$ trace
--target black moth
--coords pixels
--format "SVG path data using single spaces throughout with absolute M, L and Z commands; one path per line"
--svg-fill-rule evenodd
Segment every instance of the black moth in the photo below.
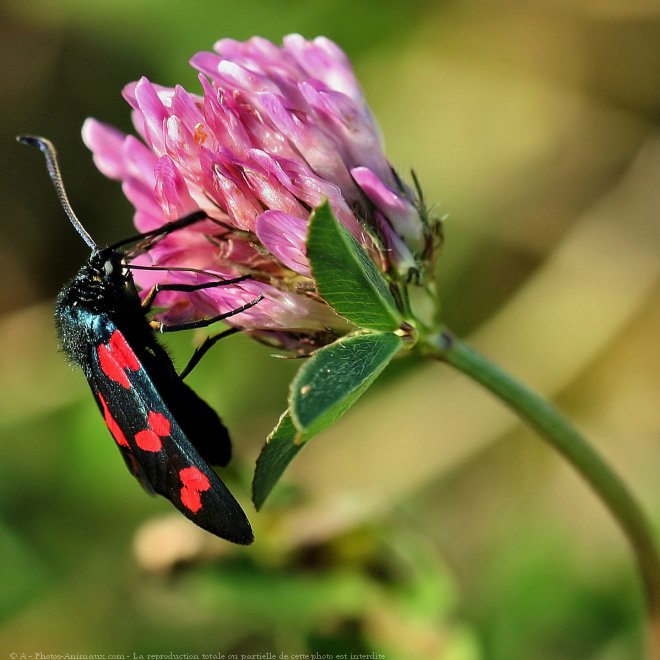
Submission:
M 197 212 L 158 229 L 106 247 L 97 247 L 72 210 L 64 190 L 53 145 L 45 138 L 20 135 L 19 142 L 38 147 L 45 155 L 49 172 L 65 211 L 75 228 L 92 250 L 89 260 L 63 288 L 57 299 L 55 317 L 62 349 L 70 361 L 81 367 L 105 421 L 129 469 L 148 492 L 163 495 L 190 520 L 213 534 L 235 543 L 248 544 L 254 540 L 248 517 L 210 465 L 227 465 L 231 455 L 231 445 L 228 433 L 217 414 L 182 380 L 217 339 L 236 330 L 232 329 L 208 339 L 196 351 L 181 376 L 156 338 L 154 330 L 172 331 L 206 326 L 240 312 L 257 303 L 259 299 L 230 312 L 205 320 L 174 326 L 149 321 L 145 315 L 160 290 L 192 291 L 233 283 L 246 278 L 215 280 L 201 284 L 156 286 L 142 302 L 120 247 L 130 242 L 160 237 L 207 217 L 203 212 Z

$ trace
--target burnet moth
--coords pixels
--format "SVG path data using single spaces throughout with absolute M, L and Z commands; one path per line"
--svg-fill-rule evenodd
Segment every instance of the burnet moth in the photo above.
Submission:
M 244 279 L 223 280 L 208 272 L 211 281 L 199 284 L 165 284 L 154 287 L 143 301 L 139 298 L 122 246 L 136 241 L 152 241 L 206 218 L 206 214 L 200 211 L 108 247 L 98 247 L 72 210 L 64 189 L 54 147 L 47 139 L 33 136 L 18 136 L 19 142 L 39 148 L 45 156 L 49 173 L 63 208 L 74 227 L 92 251 L 89 260 L 61 290 L 56 303 L 55 318 L 62 350 L 71 362 L 81 367 L 107 426 L 130 471 L 148 492 L 162 495 L 189 519 L 210 532 L 233 543 L 250 544 L 254 539 L 246 514 L 210 465 L 227 465 L 231 455 L 229 434 L 218 416 L 183 380 L 205 352 L 221 337 L 236 331 L 232 328 L 209 338 L 197 350 L 180 376 L 165 350 L 156 339 L 156 333 L 204 327 L 245 310 L 259 302 L 260 298 L 227 313 L 199 321 L 169 326 L 148 319 L 147 313 L 158 293 L 165 290 L 190 292 L 235 283 Z

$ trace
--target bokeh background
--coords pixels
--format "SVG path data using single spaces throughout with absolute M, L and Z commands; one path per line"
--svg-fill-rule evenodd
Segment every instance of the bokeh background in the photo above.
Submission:
M 48 135 L 58 146 L 70 198 L 97 242 L 111 242 L 131 233 L 131 210 L 118 188 L 95 170 L 78 132 L 87 115 L 130 129 L 128 109 L 118 94 L 123 85 L 143 74 L 162 84 L 198 88 L 187 58 L 225 36 L 244 39 L 256 33 L 277 41 L 288 32 L 330 36 L 349 53 L 382 128 L 391 159 L 403 175 L 414 167 L 437 214 L 447 214 L 446 243 L 438 274 L 446 321 L 481 351 L 558 403 L 626 479 L 657 524 L 660 520 L 659 406 L 660 264 L 660 7 L 655 0 L 278 1 L 175 0 L 4 0 L 0 4 L 0 223 L 0 621 L 0 654 L 12 653 L 295 653 L 383 653 L 390 659 L 445 658 L 460 660 L 640 659 L 643 645 L 641 593 L 627 545 L 609 515 L 568 466 L 487 394 L 447 368 L 408 360 L 396 362 L 347 416 L 303 451 L 261 514 L 249 504 L 249 482 L 260 447 L 285 405 L 287 383 L 297 365 L 240 336 L 223 341 L 190 378 L 195 388 L 219 410 L 234 435 L 236 460 L 228 478 L 254 522 L 257 540 L 250 549 L 229 547 L 170 514 L 167 502 L 146 497 L 122 465 L 80 374 L 68 368 L 57 351 L 50 308 L 58 289 L 88 255 L 58 207 L 40 156 L 12 141 L 20 131 Z M 169 342 L 176 359 L 184 363 L 196 337 L 188 335 Z

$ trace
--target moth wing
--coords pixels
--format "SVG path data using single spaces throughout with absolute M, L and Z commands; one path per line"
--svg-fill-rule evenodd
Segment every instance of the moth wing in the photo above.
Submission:
M 231 458 L 231 442 L 228 431 L 214 410 L 187 385 L 181 381 L 172 368 L 172 375 L 159 374 L 158 383 L 159 392 L 188 439 L 208 464 L 216 466 L 224 466 L 228 464 Z M 151 371 L 148 366 L 143 364 L 147 371 Z
M 165 497 L 190 520 L 213 534 L 239 544 L 252 543 L 253 535 L 248 519 L 235 498 L 189 440 L 159 392 L 158 383 L 154 381 L 119 329 L 106 321 L 107 335 L 90 351 L 86 376 L 106 422 L 131 472 L 147 490 Z

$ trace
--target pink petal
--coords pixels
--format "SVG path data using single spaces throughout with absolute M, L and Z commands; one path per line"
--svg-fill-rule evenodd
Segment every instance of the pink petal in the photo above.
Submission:
M 259 37 L 253 37 L 245 43 L 230 39 L 219 40 L 214 46 L 214 50 L 221 55 L 223 59 L 234 61 L 244 67 L 272 78 L 285 77 L 300 79 L 304 74 L 293 57 L 283 49 L 276 46 L 267 40 Z
M 219 103 L 216 91 L 206 79 L 200 75 L 200 80 L 204 93 L 204 131 L 201 135 L 197 132 L 196 139 L 200 145 L 212 150 L 217 150 L 220 145 L 241 156 L 251 147 L 250 137 L 244 125 L 235 111 L 229 104 Z
M 379 131 L 369 115 L 363 113 L 356 104 L 344 94 L 320 87 L 312 82 L 305 82 L 300 85 L 301 91 L 312 108 L 318 121 L 324 128 L 325 132 L 334 136 L 336 141 L 341 144 L 344 162 L 351 168 L 357 165 L 367 166 L 375 172 L 385 181 L 391 185 L 395 183 L 389 164 L 383 152 Z
M 122 179 L 128 174 L 122 147 L 127 136 L 117 129 L 89 117 L 84 123 L 82 129 L 82 139 L 86 146 L 92 151 L 94 162 L 99 170 L 109 178 Z
M 144 120 L 144 124 L 145 138 L 158 157 L 163 156 L 166 152 L 164 129 L 169 113 L 158 94 L 156 89 L 146 77 L 140 79 L 135 87 L 135 98 L 140 112 Z
M 154 197 L 163 210 L 164 216 L 171 220 L 180 218 L 196 210 L 198 206 L 190 196 L 186 182 L 170 157 L 164 155 L 158 162 L 155 169 L 157 183 L 154 192 Z
M 154 153 L 139 140 L 130 135 L 126 137 L 123 146 L 123 153 L 127 166 L 128 176 L 144 182 L 145 186 L 152 188 L 155 184 L 155 178 L 154 169 L 158 160 Z
M 254 231 L 256 217 L 263 210 L 254 194 L 240 177 L 229 167 L 228 163 L 223 165 L 217 164 L 213 169 L 213 189 L 220 204 L 234 226 L 245 231 Z
M 283 39 L 285 49 L 294 56 L 308 78 L 312 78 L 320 80 L 330 88 L 341 92 L 347 95 L 357 102 L 363 103 L 363 95 L 352 69 L 350 62 L 345 54 L 336 44 L 324 37 L 318 37 L 311 42 L 306 40 L 299 34 L 290 34 Z
M 288 110 L 278 96 L 269 94 L 261 94 L 260 98 L 268 114 L 269 121 L 276 127 L 299 152 L 317 175 L 334 183 L 344 190 L 351 190 L 352 184 L 350 174 L 342 158 L 337 152 L 335 144 L 316 128 L 305 123 L 293 113 Z
M 390 223 L 380 212 L 376 212 L 375 217 L 379 227 L 379 232 L 383 239 L 387 253 L 387 261 L 395 267 L 397 271 L 403 278 L 407 278 L 410 272 L 417 268 L 417 263 L 407 244 L 396 232 Z
M 218 79 L 223 85 L 248 92 L 255 93 L 267 92 L 278 93 L 280 88 L 269 78 L 262 74 L 250 70 L 241 66 L 230 60 L 222 60 L 218 66 Z
M 269 210 L 260 215 L 256 222 L 256 234 L 263 245 L 285 265 L 292 270 L 304 276 L 312 276 L 305 252 L 305 244 L 308 221 L 279 211 Z
M 347 329 L 345 321 L 339 317 L 326 305 L 304 295 L 282 291 L 270 285 L 256 281 L 248 280 L 235 287 L 220 287 L 204 290 L 203 295 L 213 300 L 214 308 L 227 311 L 256 299 L 259 294 L 263 295 L 264 299 L 248 310 L 227 320 L 231 324 L 253 329 L 300 331 L 316 331 L 320 328 L 341 328 L 344 333 Z
M 363 191 L 372 202 L 386 217 L 396 232 L 417 250 L 421 250 L 423 246 L 423 225 L 417 210 L 411 202 L 389 188 L 371 171 L 365 167 L 354 168 L 351 172 L 355 180 Z
M 247 163 L 234 162 L 242 169 L 242 176 L 247 183 L 250 190 L 266 209 L 271 209 L 284 212 L 299 217 L 306 217 L 308 214 L 306 210 L 295 197 L 282 184 L 278 177 L 279 172 L 274 171 L 261 167 L 252 150 L 248 155 L 249 159 Z
M 222 60 L 219 56 L 213 53 L 205 52 L 198 52 L 190 58 L 189 62 L 192 66 L 203 74 L 207 75 L 213 79 L 218 75 L 218 66 Z
M 155 201 L 152 188 L 146 187 L 142 181 L 132 177 L 125 180 L 122 185 L 123 192 L 136 209 L 150 214 L 155 216 L 162 215 L 162 210 L 159 204 Z
M 195 127 L 204 122 L 204 117 L 201 110 L 203 100 L 199 97 L 188 93 L 182 86 L 176 85 L 170 108 L 172 114 L 176 116 L 193 132 Z
M 349 207 L 337 186 L 317 176 L 302 162 L 285 158 L 273 157 L 259 150 L 252 150 L 251 153 L 255 161 L 259 163 L 265 170 L 271 173 L 278 179 L 279 183 L 304 203 L 308 208 L 315 208 L 319 206 L 327 199 L 331 206 L 335 215 L 350 232 L 359 240 L 364 230 Z M 306 218 L 308 214 L 303 213 L 298 216 Z M 356 199 L 358 195 L 357 188 L 355 194 Z

